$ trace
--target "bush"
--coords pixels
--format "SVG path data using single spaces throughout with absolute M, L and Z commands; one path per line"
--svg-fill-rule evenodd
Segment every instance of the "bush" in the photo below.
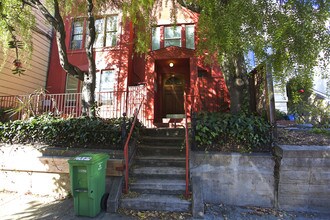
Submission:
M 244 153 L 251 152 L 263 152 L 270 151 L 271 147 L 271 126 L 261 117 L 250 115 L 233 115 L 226 113 L 201 113 L 197 116 L 196 137 L 196 142 L 198 150 L 211 150 L 229 152 L 231 151 Z
M 72 118 L 66 119 L 55 117 L 48 115 L 43 115 L 36 117 L 32 117 L 27 120 L 19 120 L 6 123 L 0 125 L 0 141 L 7 143 L 38 143 L 66 147 L 73 147 L 106 148 L 119 149 L 122 147 L 121 140 L 121 129 L 123 118 L 115 119 L 92 119 L 84 117 L 78 118 Z M 128 130 L 131 123 L 127 123 L 126 130 Z M 136 127 L 140 127 L 139 123 Z

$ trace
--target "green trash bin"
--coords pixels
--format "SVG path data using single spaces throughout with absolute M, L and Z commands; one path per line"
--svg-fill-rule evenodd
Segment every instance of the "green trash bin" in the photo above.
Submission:
M 107 195 L 105 192 L 105 181 L 106 173 L 107 161 L 109 157 L 107 154 L 101 154 L 85 153 L 77 156 L 69 160 L 68 159 L 70 174 L 71 188 L 71 192 L 73 196 L 74 200 L 74 206 L 75 214 L 81 216 L 95 217 L 101 210 L 101 206 L 103 206 L 107 199 Z

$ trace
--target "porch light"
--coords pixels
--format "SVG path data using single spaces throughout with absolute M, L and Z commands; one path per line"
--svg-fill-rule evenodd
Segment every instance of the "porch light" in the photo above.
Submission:
M 173 67 L 174 65 L 173 61 L 172 63 L 171 61 L 169 64 L 170 67 Z

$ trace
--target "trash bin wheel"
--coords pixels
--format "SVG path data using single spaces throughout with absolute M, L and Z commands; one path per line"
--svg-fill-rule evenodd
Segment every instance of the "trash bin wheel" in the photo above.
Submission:
M 101 204 L 101 209 L 102 211 L 106 211 L 107 209 L 107 202 L 109 195 L 109 193 L 105 193 L 105 195 L 104 193 L 101 199 L 101 203 L 100 206 Z

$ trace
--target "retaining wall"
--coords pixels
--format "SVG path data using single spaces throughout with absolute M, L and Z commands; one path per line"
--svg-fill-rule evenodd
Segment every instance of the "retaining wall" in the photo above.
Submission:
M 330 146 L 291 146 L 283 145 L 275 148 L 275 156 L 267 154 L 210 153 L 192 152 L 191 160 L 190 162 L 193 194 L 193 216 L 202 218 L 204 210 L 204 203 L 222 203 L 241 206 L 256 206 L 278 208 L 286 210 L 305 211 L 312 211 L 330 213 Z
M 292 146 L 284 145 L 277 148 L 276 155 L 281 158 L 280 163 L 278 189 L 278 207 L 287 210 L 299 210 L 303 211 L 310 210 L 322 212 L 330 212 L 330 146 Z
M 23 193 L 29 193 L 43 195 L 49 195 L 60 198 L 66 196 L 70 191 L 69 165 L 67 161 L 72 157 L 84 152 L 101 152 L 109 154 L 111 158 L 107 163 L 107 176 L 111 177 L 118 176 L 122 176 L 123 164 L 122 153 L 114 151 L 106 150 L 76 149 L 71 149 L 69 150 L 56 148 L 52 149 L 47 146 L 37 145 L 18 145 L 0 144 L 0 190 L 13 191 Z

